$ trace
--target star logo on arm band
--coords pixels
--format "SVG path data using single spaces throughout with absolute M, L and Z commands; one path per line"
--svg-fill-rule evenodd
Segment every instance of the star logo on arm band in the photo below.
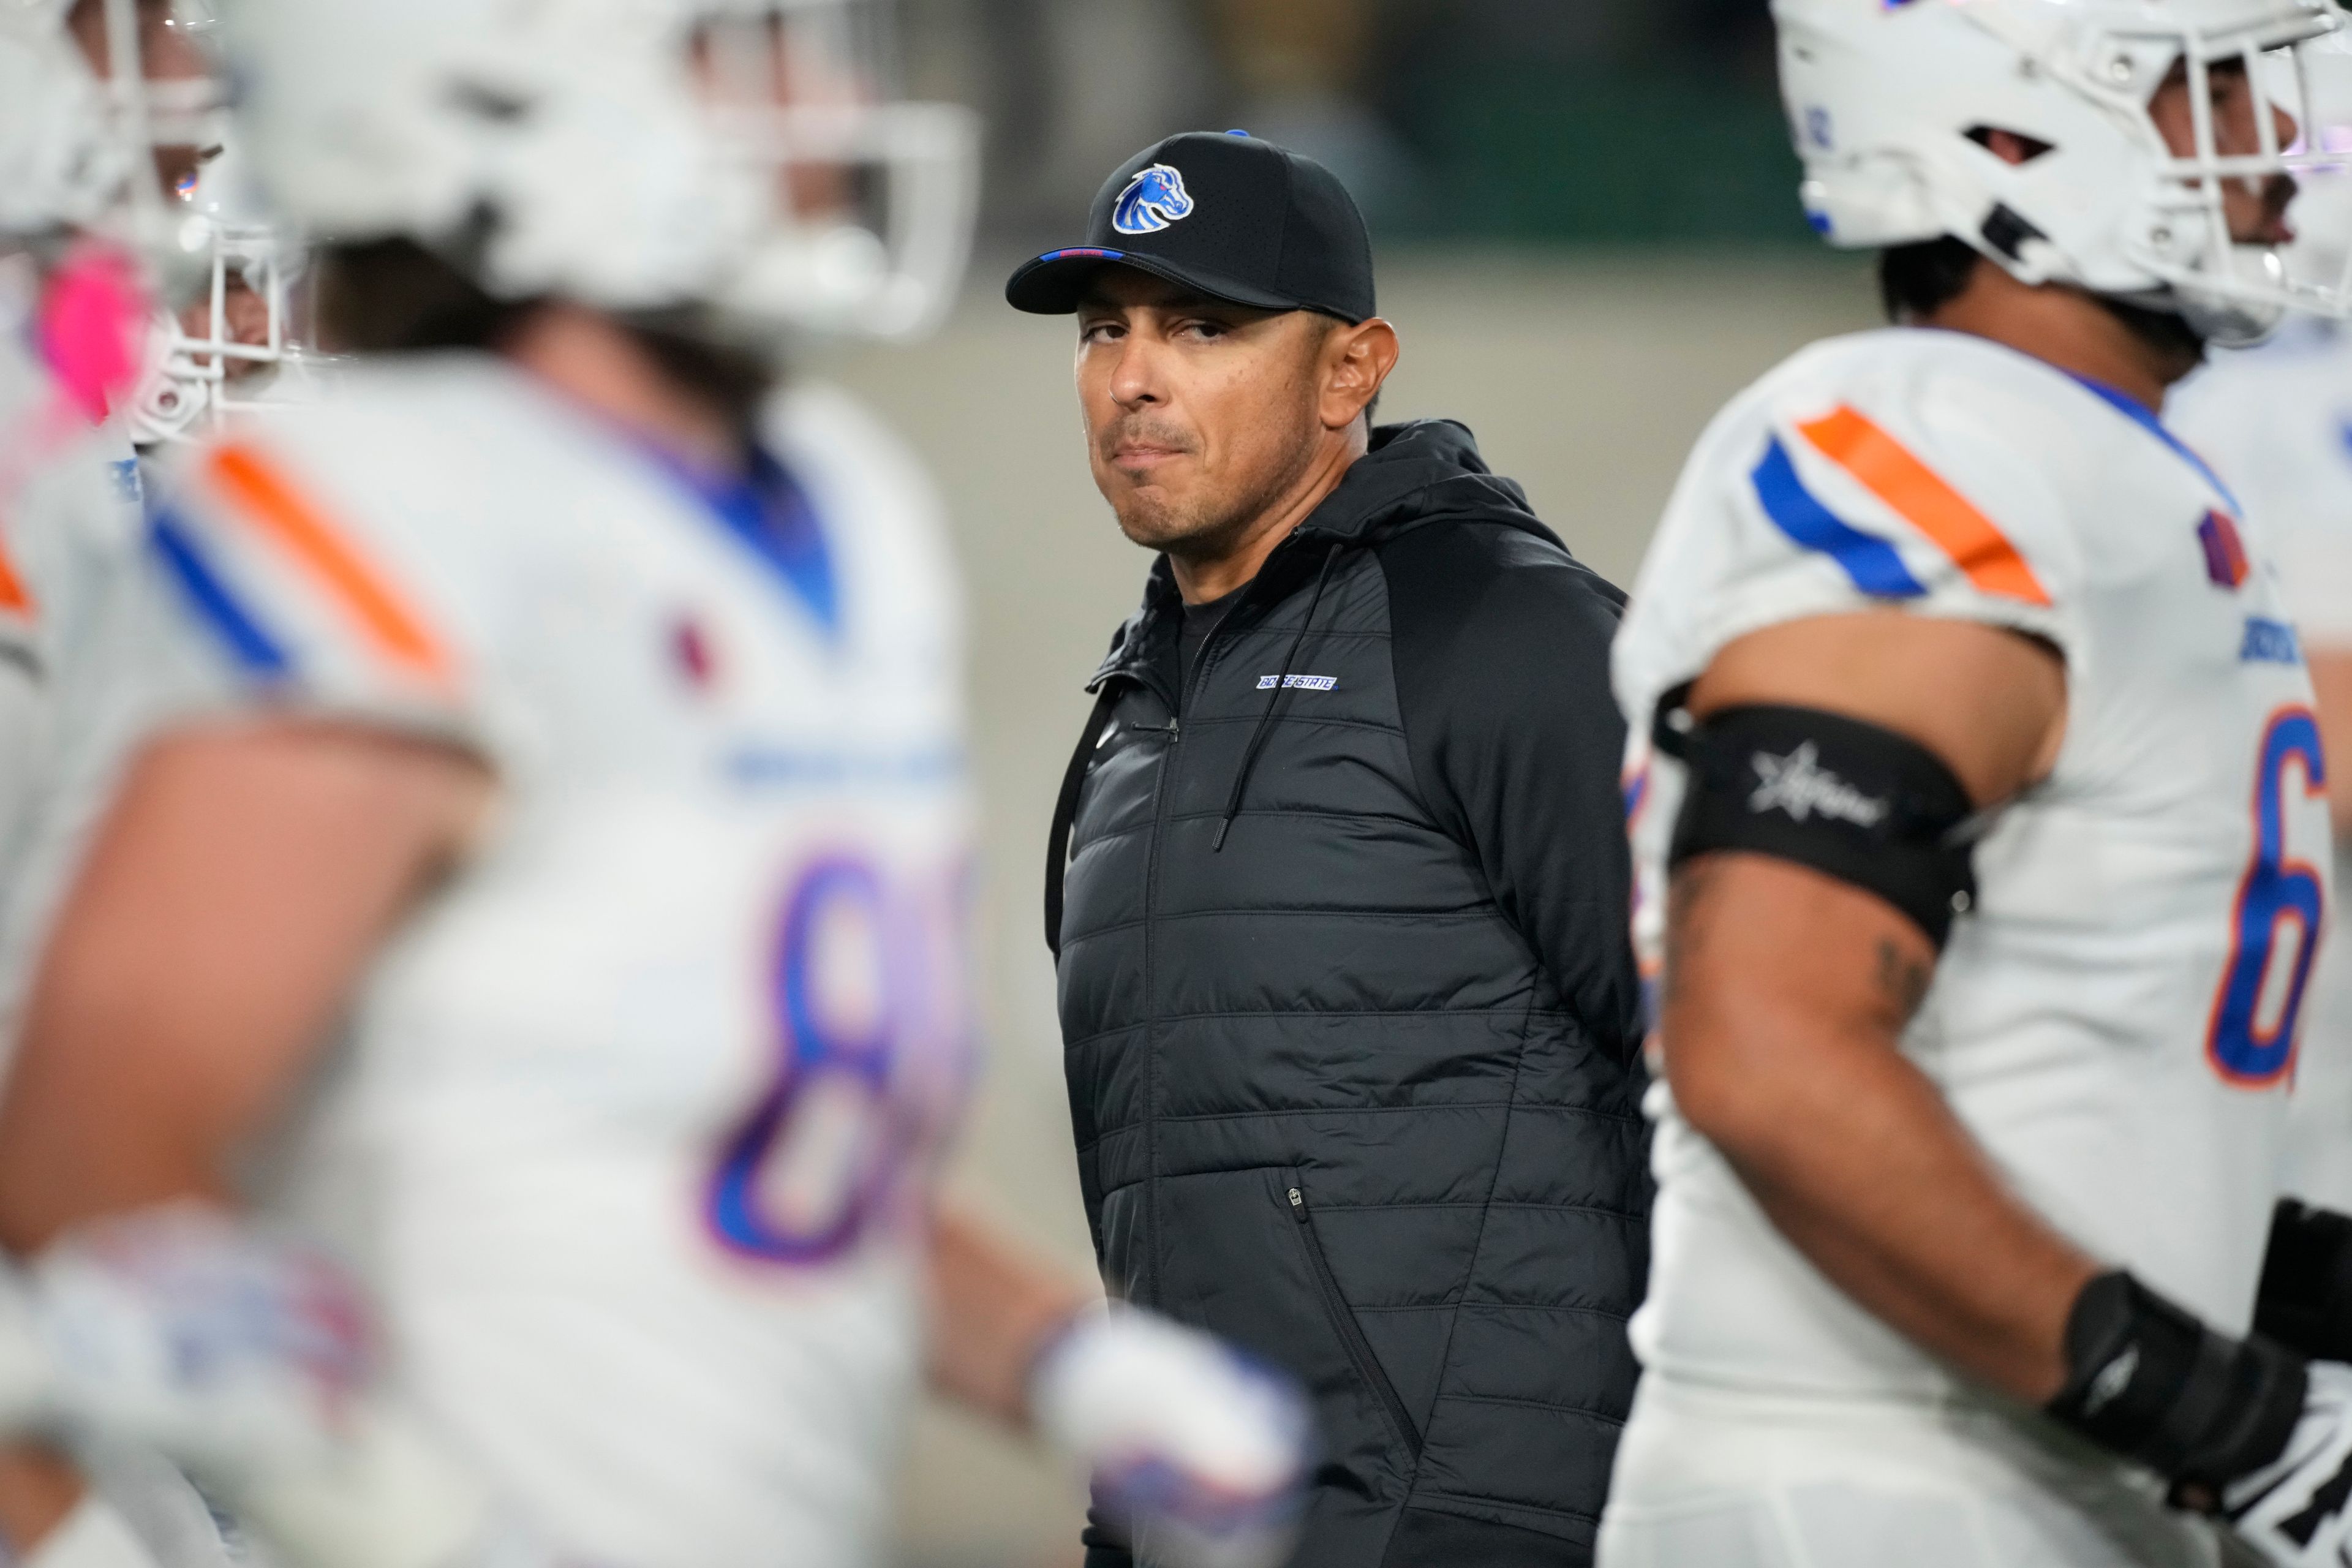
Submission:
M 1779 809 L 1801 824 L 1815 816 L 1845 822 L 1866 829 L 1876 827 L 1887 816 L 1889 802 L 1862 793 L 1832 772 L 1820 766 L 1818 747 L 1809 741 L 1783 757 L 1757 752 L 1750 761 L 1759 783 L 1748 800 L 1750 811 L 1760 816 Z

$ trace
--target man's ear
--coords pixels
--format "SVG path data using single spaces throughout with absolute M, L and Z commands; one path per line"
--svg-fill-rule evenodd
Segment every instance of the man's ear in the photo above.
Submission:
M 1401 342 L 1391 323 L 1375 317 L 1357 325 L 1338 324 L 1327 336 L 1321 355 L 1322 390 L 1319 416 L 1326 428 L 1339 431 L 1359 421 L 1374 400 L 1401 358 Z

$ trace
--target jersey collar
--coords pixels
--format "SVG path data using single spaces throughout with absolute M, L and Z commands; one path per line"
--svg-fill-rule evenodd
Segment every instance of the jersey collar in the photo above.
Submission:
M 836 569 L 824 527 L 809 494 L 792 471 L 764 447 L 752 447 L 746 474 L 719 477 L 688 463 L 656 444 L 631 432 L 624 435 L 649 463 L 699 502 L 701 510 L 752 555 L 817 623 L 828 641 L 838 642 L 842 630 L 842 609 Z
M 2071 371 L 2063 371 L 2067 376 L 2148 432 L 2192 467 L 2206 479 L 2236 515 L 2242 518 L 2246 512 L 2231 489 L 2200 455 L 2176 437 L 2147 406 L 2113 386 Z

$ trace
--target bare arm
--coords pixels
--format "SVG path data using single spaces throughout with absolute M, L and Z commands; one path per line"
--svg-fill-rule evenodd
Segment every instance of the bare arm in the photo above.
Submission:
M 226 1199 L 230 1160 L 289 1100 L 384 934 L 469 833 L 488 795 L 483 770 L 455 752 L 355 730 L 286 725 L 193 733 L 159 742 L 134 763 L 62 909 L 29 999 L 26 1026 L 0 1106 L 0 1245 L 29 1254 L 79 1220 L 177 1198 Z M 69 1464 L 36 1445 L 0 1448 L 0 1531 L 23 1554 L 65 1521 L 82 1493 Z
M 940 1393 L 1014 1429 L 1026 1429 L 1030 1424 L 1029 1384 L 1039 1353 L 1086 1302 L 1088 1297 L 1050 1265 L 1024 1253 L 991 1226 L 969 1215 L 946 1213 L 936 1220 L 932 1246 L 931 1383 Z
M 0 1244 L 29 1253 L 78 1220 L 183 1196 L 226 1199 L 229 1161 L 270 1122 L 297 1087 L 386 932 L 444 867 L 479 813 L 488 785 L 479 765 L 452 751 L 352 729 L 275 725 L 188 733 L 159 742 L 135 763 L 62 910 L 29 1000 L 26 1028 L 0 1108 Z
M 2331 814 L 2338 840 L 2352 839 L 2352 648 L 2337 646 L 2306 647 L 2306 660 L 2318 700 L 2318 714 L 2325 754 L 2331 759 L 2345 759 L 2348 764 L 2332 769 L 2329 778 Z
M 1685 865 L 1673 884 L 1661 1039 L 1668 1079 L 1680 1113 L 1724 1154 L 1778 1227 L 1830 1279 L 1873 1313 L 1958 1369 L 2035 1405 L 2055 1396 L 2066 1378 L 2063 1337 L 2072 1303 L 2100 1268 L 2010 1193 L 1931 1082 L 1900 1053 L 1897 1042 L 1931 982 L 1937 955 L 1921 931 L 1881 899 L 1804 868 L 1762 856 L 1722 853 Z M 1699 716 L 1736 704 L 1770 702 L 1834 710 L 1905 734 L 1941 756 L 1980 805 L 2008 799 L 2048 772 L 2063 731 L 2063 668 L 2048 649 L 2001 630 L 1887 614 L 1799 622 L 1752 636 L 1725 650 L 1693 695 Z

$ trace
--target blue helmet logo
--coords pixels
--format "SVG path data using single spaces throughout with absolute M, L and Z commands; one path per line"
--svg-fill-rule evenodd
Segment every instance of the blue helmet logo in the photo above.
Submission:
M 1186 190 L 1181 172 L 1167 164 L 1155 164 L 1139 173 L 1118 199 L 1113 212 L 1113 226 L 1120 234 L 1135 236 L 1159 232 L 1192 215 L 1196 205 Z

